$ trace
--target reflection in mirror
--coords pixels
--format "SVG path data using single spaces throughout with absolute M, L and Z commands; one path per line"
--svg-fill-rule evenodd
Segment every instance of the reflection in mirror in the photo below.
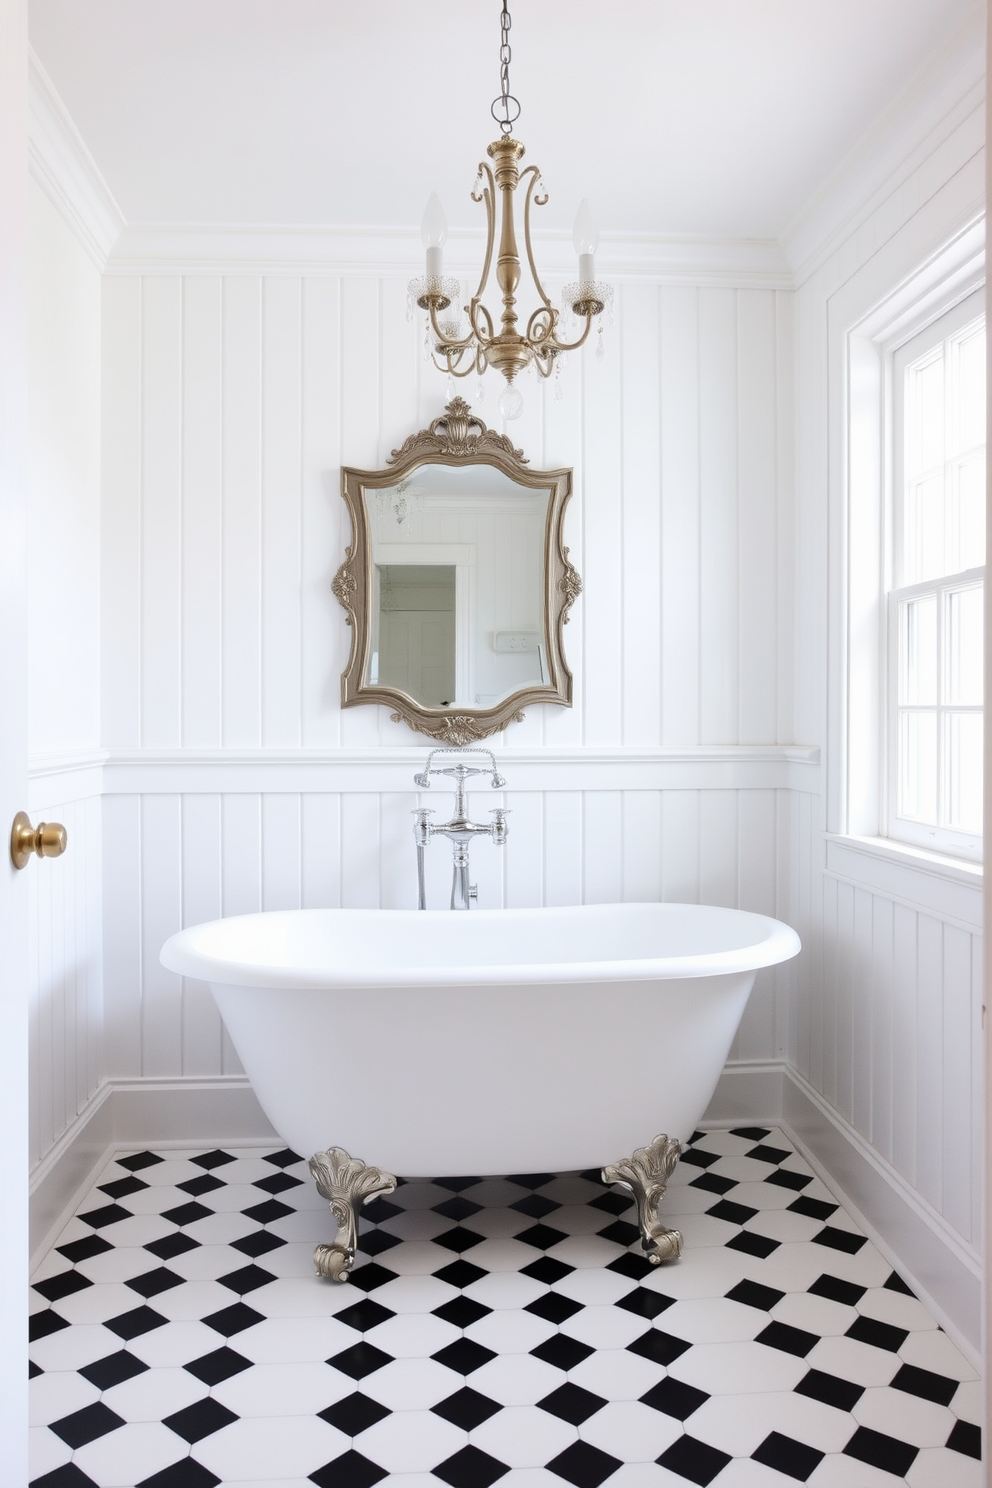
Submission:
M 581 584 L 562 544 L 563 516 L 571 485 L 571 471 L 534 471 L 506 437 L 490 431 L 456 398 L 444 415 L 394 453 L 389 471 L 343 470 L 342 492 L 351 512 L 355 540 L 332 586 L 354 628 L 352 653 L 342 681 L 342 703 L 391 702 L 410 726 L 437 739 L 463 744 L 485 737 L 518 717 L 522 702 L 571 703 L 571 679 L 561 647 L 561 631 Z

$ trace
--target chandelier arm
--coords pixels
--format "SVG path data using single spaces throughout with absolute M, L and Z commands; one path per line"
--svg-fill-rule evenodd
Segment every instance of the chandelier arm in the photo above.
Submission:
M 470 301 L 469 312 L 469 318 L 475 340 L 483 348 L 494 339 L 494 331 L 492 319 L 490 314 L 478 295 Z M 480 316 L 485 323 L 480 326 L 479 321 Z
M 487 243 L 484 263 L 474 301 L 480 300 L 488 280 L 495 241 L 495 180 L 491 167 L 485 162 L 480 162 L 479 173 L 484 176 L 485 182 L 481 197 L 485 205 L 487 218 Z
M 427 307 L 431 329 L 434 334 L 439 345 L 446 353 L 461 352 L 467 349 L 473 345 L 475 338 L 474 334 L 470 332 L 465 338 L 459 339 L 449 338 L 443 331 L 438 323 L 436 305 L 429 299 Z
M 546 343 L 553 340 L 555 330 L 559 317 L 558 313 L 550 304 L 542 304 L 533 311 L 527 323 L 526 338 L 528 342 L 536 351 L 544 347 Z M 542 318 L 546 321 L 545 329 L 541 332 L 540 325 Z
M 523 217 L 525 246 L 530 270 L 535 287 L 545 306 L 554 313 L 551 304 L 540 278 L 535 264 L 531 240 L 530 221 L 531 202 L 536 185 L 540 178 L 540 169 L 535 165 L 531 165 L 521 172 L 520 181 L 522 182 L 525 176 L 530 176 L 524 201 L 524 210 Z M 547 200 L 546 194 L 542 200 L 538 200 L 537 205 L 543 205 Z
M 580 348 L 586 341 L 592 328 L 593 319 L 598 312 L 585 311 L 585 326 L 578 338 L 572 342 L 564 342 L 559 340 L 555 334 L 551 338 L 555 353 L 571 351 Z

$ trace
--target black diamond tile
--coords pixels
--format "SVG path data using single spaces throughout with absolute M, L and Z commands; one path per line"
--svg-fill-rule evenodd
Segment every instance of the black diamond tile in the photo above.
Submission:
M 618 1301 L 615 1305 L 636 1315 L 652 1320 L 665 1310 L 674 1304 L 674 1299 L 658 1292 L 641 1287 L 635 1287 L 632 1291 Z
M 397 1314 L 366 1296 L 358 1302 L 336 1314 L 336 1320 L 363 1333 L 390 1319 Z
M 632 1196 L 613 1190 L 609 1190 L 588 1201 L 590 1206 L 617 1215 L 630 1209 L 632 1202 Z M 528 1200 L 524 1200 L 510 1207 L 521 1207 Z M 547 1202 L 539 1196 L 534 1196 L 539 1203 Z
M 808 1186 L 813 1180 L 811 1175 L 801 1173 L 790 1170 L 778 1168 L 762 1181 L 797 1192 Z
M 804 1358 L 820 1340 L 819 1335 L 773 1320 L 757 1336 L 755 1342 Z
M 183 1284 L 183 1278 L 172 1272 L 167 1267 L 163 1266 L 128 1280 L 125 1284 L 132 1289 L 147 1298 L 152 1297 Z
M 846 1336 L 878 1348 L 896 1352 L 908 1336 L 908 1331 L 865 1316 L 859 1316 L 847 1330 Z
M 264 1230 L 260 1230 L 230 1242 L 231 1247 L 237 1249 L 243 1254 L 256 1258 L 282 1246 L 288 1242 Z
M 918 1448 L 887 1435 L 865 1427 L 859 1427 L 843 1450 L 844 1454 L 888 1472 L 897 1477 L 904 1477 L 918 1454 Z
M 769 1312 L 781 1300 L 785 1292 L 756 1283 L 750 1280 L 742 1280 L 726 1294 L 727 1299 L 764 1311 Z
M 461 1289 L 465 1289 L 488 1274 L 485 1270 L 463 1259 L 460 1259 L 447 1265 L 435 1273 L 436 1277 L 450 1285 Z
M 142 1306 L 105 1321 L 104 1326 L 125 1340 L 140 1336 L 166 1324 L 168 1320 L 148 1306 Z
M 264 1320 L 264 1316 L 241 1301 L 203 1318 L 204 1323 L 225 1337 L 229 1337 Z
M 637 1226 L 626 1221 L 616 1220 L 612 1224 L 597 1232 L 601 1237 L 626 1248 L 637 1242 L 640 1237 L 640 1232 Z M 516 1238 L 524 1238 L 522 1235 Z
M 641 1402 L 657 1410 L 680 1420 L 685 1420 L 710 1398 L 709 1394 L 669 1376 L 660 1381 L 641 1397 Z
M 183 1439 L 192 1444 L 212 1434 L 238 1419 L 237 1415 L 212 1398 L 207 1398 L 164 1418 L 162 1423 Z
M 133 1175 L 105 1184 L 98 1185 L 99 1190 L 107 1195 L 111 1199 L 115 1200 L 125 1197 L 129 1194 L 146 1189 L 151 1186 Z
M 464 1296 L 460 1295 L 433 1309 L 433 1315 L 463 1330 L 493 1311 L 491 1308 Z
M 738 1181 L 720 1175 L 704 1172 L 697 1178 L 691 1180 L 688 1186 L 701 1190 L 716 1193 L 721 1195 L 725 1194 L 738 1185 Z
M 825 1454 L 785 1435 L 773 1431 L 752 1454 L 752 1459 L 760 1464 L 801 1482 L 806 1482 Z
M 210 1217 L 213 1211 L 196 1201 L 192 1201 L 164 1212 L 162 1217 L 179 1226 L 185 1226 L 205 1218 Z
M 481 1182 L 480 1178 L 473 1176 L 449 1176 L 434 1179 L 434 1184 L 445 1188 L 452 1192 L 457 1193 L 462 1191 Z
M 826 1226 L 818 1234 L 812 1237 L 813 1242 L 849 1254 L 855 1254 L 867 1243 L 865 1237 L 831 1226 Z
M 243 1295 L 259 1288 L 275 1280 L 274 1275 L 259 1266 L 252 1264 L 218 1278 L 218 1283 L 239 1294 Z
M 385 1230 L 370 1229 L 360 1236 L 359 1248 L 362 1253 L 372 1256 L 380 1254 L 401 1243 L 400 1238 Z
M 979 1426 L 958 1419 L 955 1424 L 946 1443 L 948 1448 L 977 1459 L 981 1459 L 981 1431 Z
M 809 1293 L 841 1303 L 854 1306 L 866 1292 L 867 1288 L 833 1276 L 824 1272 L 809 1289 Z
M 507 1466 L 474 1446 L 470 1445 L 461 1449 L 451 1457 L 432 1469 L 433 1475 L 455 1488 L 487 1488 L 510 1470 Z
M 884 1284 L 884 1288 L 895 1291 L 914 1298 L 916 1294 L 912 1290 L 906 1282 L 893 1270 Z
M 536 1403 L 538 1407 L 575 1426 L 580 1425 L 607 1403 L 605 1399 L 570 1382 L 563 1385 Z
M 657 1459 L 657 1463 L 667 1468 L 670 1472 L 683 1477 L 700 1488 L 706 1488 L 732 1458 L 726 1453 L 686 1434 L 679 1438 Z
M 547 1286 L 552 1286 L 565 1277 L 573 1272 L 575 1268 L 557 1259 L 545 1255 L 522 1268 L 522 1274 Z
M 392 1356 L 382 1351 L 367 1341 L 363 1340 L 328 1359 L 327 1363 L 353 1379 L 362 1379 L 393 1361 Z
M 433 1412 L 465 1431 L 471 1431 L 502 1409 L 501 1405 L 469 1387 L 466 1386 L 432 1407 Z
M 460 1254 L 482 1242 L 483 1236 L 462 1226 L 457 1226 L 452 1229 L 434 1237 L 434 1243 L 454 1252 Z
M 176 1184 L 176 1188 L 194 1198 L 226 1186 L 225 1181 L 207 1173 L 195 1177 Z
M 29 1318 L 29 1341 L 34 1342 L 61 1330 L 69 1326 L 69 1322 L 50 1308 L 33 1314 Z
M 643 1255 L 634 1253 L 627 1253 L 616 1258 L 608 1263 L 606 1269 L 636 1281 L 640 1281 L 651 1275 L 657 1274 L 657 1270 Z
M 177 1231 L 145 1245 L 144 1248 L 164 1261 L 195 1248 L 199 1248 L 200 1243 L 192 1238 Z
M 163 1162 L 165 1158 L 145 1150 L 128 1156 L 119 1157 L 115 1159 L 118 1165 L 127 1169 L 133 1173 Z
M 124 1349 L 106 1356 L 80 1369 L 79 1373 L 99 1390 L 105 1391 L 146 1371 L 148 1366 Z
M 550 1291 L 525 1306 L 525 1310 L 557 1326 L 582 1309 L 583 1305 L 557 1293 Z
M 758 1212 L 756 1209 L 724 1199 L 722 1199 L 707 1211 L 708 1215 L 733 1224 L 743 1225 Z
M 741 1127 L 729 1129 L 733 1135 L 749 1140 L 760 1142 L 770 1135 L 770 1129 L 758 1127 Z
M 80 1261 L 91 1258 L 113 1248 L 110 1243 L 98 1235 L 94 1234 L 55 1248 L 57 1252 L 74 1264 Z
M 342 1456 L 311 1473 L 308 1478 L 320 1488 L 370 1488 L 388 1475 L 387 1471 L 371 1461 L 352 1448 Z
M 253 1366 L 252 1362 L 228 1347 L 224 1346 L 186 1364 L 184 1368 L 209 1386 L 213 1386 Z
M 71 1448 L 76 1449 L 117 1429 L 125 1424 L 124 1420 L 100 1400 L 50 1424 L 50 1429 Z
M 89 1287 L 92 1283 L 80 1273 L 74 1270 L 68 1270 L 57 1275 L 52 1276 L 34 1284 L 34 1290 L 51 1303 Z
M 290 1149 L 284 1148 L 277 1152 L 265 1155 L 264 1160 L 276 1166 L 283 1168 L 302 1162 L 304 1160 Z
M 357 1391 L 318 1413 L 319 1417 L 347 1436 L 354 1437 L 390 1414 L 390 1410 L 369 1397 Z
M 597 1488 L 623 1464 L 617 1459 L 584 1441 L 576 1441 L 547 1464 L 547 1468 L 578 1488 Z
M 602 1183 L 602 1169 L 587 1169 L 579 1172 L 577 1176 L 591 1183 L 598 1184 Z
M 668 1366 L 690 1348 L 692 1344 L 658 1329 L 652 1329 L 627 1346 L 629 1351 L 640 1356 L 648 1359 L 657 1364 Z
M 236 1160 L 234 1156 L 220 1149 L 215 1150 L 195 1156 L 190 1160 L 196 1165 L 208 1171 L 230 1164 Z
M 789 1157 L 793 1155 L 789 1150 L 776 1148 L 762 1143 L 747 1151 L 744 1155 L 751 1159 L 775 1165 L 779 1165 Z
M 552 1336 L 530 1351 L 533 1356 L 566 1372 L 574 1367 L 594 1351 L 591 1347 L 566 1335 L 559 1333 Z
M 460 1221 L 482 1210 L 483 1206 L 467 1199 L 461 1195 L 456 1195 L 432 1207 L 433 1211 L 453 1221 Z M 401 1212 L 397 1207 L 394 1212 Z
M 682 1153 L 680 1160 L 682 1164 L 705 1169 L 711 1166 L 720 1160 L 719 1154 L 711 1153 L 700 1149 L 690 1148 Z
M 508 1181 L 532 1190 L 542 1187 L 553 1179 L 555 1175 L 548 1173 L 536 1173 L 534 1174 L 526 1174 L 508 1175 Z
M 349 1274 L 349 1284 L 367 1293 L 395 1279 L 397 1274 L 375 1262 L 358 1267 Z
M 795 1387 L 796 1392 L 849 1413 L 864 1392 L 864 1387 L 847 1380 L 816 1369 L 811 1369 Z
M 463 1337 L 446 1346 L 431 1356 L 435 1361 L 456 1372 L 467 1375 L 480 1367 L 496 1356 L 494 1352 L 473 1341 Z
M 267 1225 L 294 1212 L 291 1207 L 276 1199 L 271 1198 L 242 1211 L 246 1217 L 261 1225 Z
M 80 1469 L 71 1462 L 41 1476 L 31 1480 L 31 1488 L 97 1488 L 95 1482 Z
M 838 1205 L 802 1195 L 787 1206 L 788 1210 L 820 1221 L 825 1221 L 838 1210 Z
M 393 1203 L 383 1195 L 379 1194 L 362 1206 L 361 1213 L 362 1217 L 377 1225 L 405 1211 L 401 1206 Z
M 891 1387 L 945 1406 L 949 1405 L 958 1387 L 958 1381 L 912 1365 L 903 1364 L 891 1382 Z
M 523 1198 L 512 1203 L 509 1207 L 513 1210 L 532 1218 L 540 1220 L 561 1207 L 560 1204 L 538 1193 L 530 1193 Z M 613 1195 L 606 1195 L 602 1196 L 610 1199 Z
M 520 1232 L 515 1238 L 520 1241 L 540 1250 L 546 1251 L 567 1238 L 565 1233 L 542 1223 L 538 1223 Z
M 29 1380 L 33 1379 L 43 1374 L 44 1372 L 34 1361 L 29 1359 L 28 1362 L 28 1376 Z
M 726 1248 L 732 1249 L 761 1258 L 765 1258 L 776 1250 L 781 1243 L 770 1238 L 747 1231 L 741 1231 L 726 1242 Z
M 132 1217 L 132 1212 L 117 1204 L 113 1203 L 104 1207 L 81 1214 L 77 1216 L 96 1230 Z
M 283 1192 L 298 1186 L 302 1186 L 302 1180 L 283 1171 L 279 1171 L 267 1177 L 254 1181 L 253 1186 L 273 1196 L 279 1192 Z
M 192 1457 L 185 1457 L 136 1484 L 136 1488 L 215 1488 L 222 1480 Z

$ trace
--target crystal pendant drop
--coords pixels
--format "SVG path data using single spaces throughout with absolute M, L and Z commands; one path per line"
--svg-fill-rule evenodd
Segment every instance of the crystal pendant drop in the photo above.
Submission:
M 499 414 L 506 420 L 513 420 L 519 417 L 523 410 L 524 402 L 523 395 L 510 381 L 500 394 L 497 405 Z
M 553 400 L 557 403 L 562 402 L 563 398 L 562 373 L 562 365 L 561 358 L 556 358 L 553 379 Z
M 596 350 L 595 354 L 597 359 L 601 361 L 605 357 L 604 330 L 602 319 L 598 321 L 598 332 Z
M 422 350 L 423 360 L 428 363 L 432 361 L 432 352 L 429 321 L 425 320 L 423 343 Z
M 481 375 L 477 380 L 475 392 L 475 400 L 477 404 L 483 403 L 485 398 L 485 387 Z
M 449 372 L 446 388 L 446 399 L 449 403 L 456 397 L 457 392 L 453 375 Z

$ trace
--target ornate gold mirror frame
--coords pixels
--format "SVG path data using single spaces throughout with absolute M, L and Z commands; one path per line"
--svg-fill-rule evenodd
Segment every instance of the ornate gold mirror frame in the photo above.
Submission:
M 351 517 L 353 539 L 331 586 L 353 631 L 350 656 L 342 678 L 342 707 L 373 703 L 393 707 L 392 718 L 437 741 L 461 746 L 483 739 L 523 718 L 522 708 L 536 702 L 572 706 L 572 676 L 565 659 L 561 635 L 570 609 L 583 586 L 562 542 L 564 511 L 571 494 L 572 472 L 567 469 L 544 471 L 529 469 L 525 456 L 507 437 L 488 429 L 461 398 L 455 398 L 428 428 L 408 437 L 400 449 L 393 451 L 386 470 L 369 471 L 342 467 L 342 493 Z M 538 667 L 546 680 L 519 687 L 485 706 L 471 706 L 456 695 L 449 706 L 431 706 L 397 687 L 373 681 L 373 639 L 379 620 L 379 593 L 383 569 L 377 573 L 373 541 L 373 503 L 391 499 L 380 493 L 394 493 L 426 467 L 450 466 L 467 470 L 491 466 L 523 493 L 539 493 L 547 499 L 540 564 L 544 576 L 541 607 Z

